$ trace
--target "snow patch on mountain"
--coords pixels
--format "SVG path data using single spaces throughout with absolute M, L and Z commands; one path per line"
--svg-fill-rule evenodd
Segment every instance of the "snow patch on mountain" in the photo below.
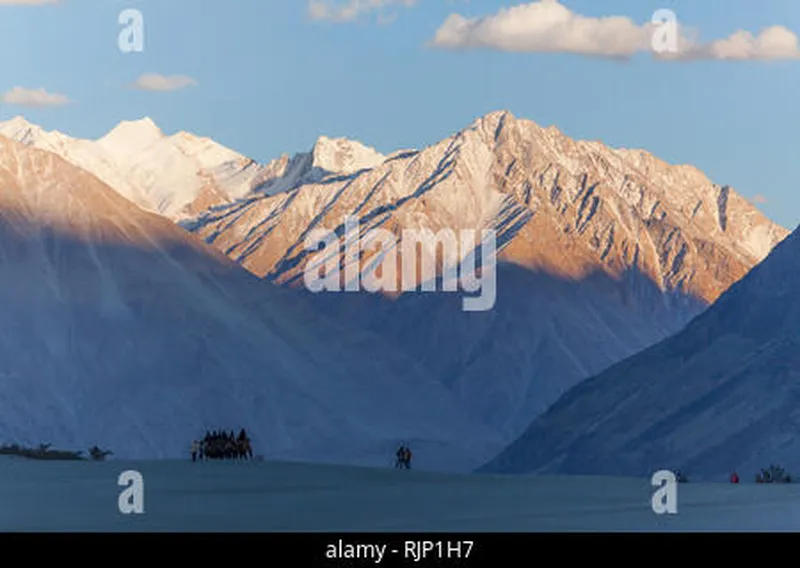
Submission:
M 367 147 L 357 142 L 343 138 L 337 138 L 333 139 L 322 135 L 315 144 L 312 151 L 314 167 L 320 168 L 330 172 L 353 173 L 365 169 L 369 169 L 381 164 L 385 160 L 384 156 L 372 148 Z

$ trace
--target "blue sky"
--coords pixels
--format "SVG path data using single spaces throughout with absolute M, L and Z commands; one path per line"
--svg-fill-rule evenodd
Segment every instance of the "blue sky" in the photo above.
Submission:
M 800 4 L 783 0 L 605 0 L 562 0 L 561 6 L 586 17 L 623 16 L 645 25 L 657 9 L 670 8 L 703 49 L 697 58 L 664 62 L 643 51 L 625 60 L 604 57 L 615 49 L 636 51 L 638 36 L 618 20 L 593 27 L 593 19 L 552 34 L 539 11 L 499 12 L 518 3 L 489 0 L 419 0 L 406 6 L 399 0 L 383 11 L 366 11 L 348 22 L 314 18 L 305 0 L 64 0 L 51 5 L 0 5 L 0 93 L 26 93 L 20 89 L 39 89 L 69 98 L 70 104 L 32 107 L 13 103 L 26 101 L 9 96 L 0 107 L 0 121 L 21 113 L 32 122 L 79 137 L 98 138 L 121 120 L 151 116 L 167 133 L 184 130 L 207 136 L 261 161 L 308 148 L 319 135 L 354 137 L 383 151 L 427 145 L 447 136 L 489 111 L 504 109 L 544 125 L 554 124 L 574 138 L 600 140 L 613 146 L 643 147 L 667 161 L 695 164 L 717 183 L 732 185 L 745 196 L 756 199 L 771 218 L 792 229 L 800 222 L 800 112 L 800 60 L 786 50 L 786 34 L 767 37 L 752 54 L 738 44 L 711 44 L 741 29 L 754 33 L 776 24 L 800 33 Z M 144 51 L 122 54 L 117 44 L 120 11 L 137 8 L 144 17 Z M 144 74 L 190 77 L 196 83 L 173 91 L 134 89 L 130 86 Z M 454 12 L 472 20 L 460 28 L 451 20 L 439 48 L 429 44 Z

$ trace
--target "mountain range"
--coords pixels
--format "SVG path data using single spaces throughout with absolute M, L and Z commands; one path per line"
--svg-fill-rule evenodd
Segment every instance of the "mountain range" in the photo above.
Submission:
M 33 365 L 9 369 L 3 387 L 15 406 L 5 416 L 4 431 L 78 443 L 98 439 L 140 455 L 156 452 L 157 431 L 170 425 L 169 406 L 178 408 L 161 455 L 179 455 L 183 441 L 204 424 L 246 416 L 252 430 L 269 444 L 269 454 L 312 459 L 371 460 L 402 438 L 416 443 L 430 463 L 460 467 L 483 464 L 510 442 L 515 449 L 530 435 L 530 423 L 593 376 L 677 333 L 759 263 L 789 234 L 728 186 L 715 184 L 693 166 L 667 164 L 643 150 L 615 149 L 598 142 L 573 140 L 554 127 L 543 127 L 502 110 L 479 118 L 462 130 L 429 147 L 384 155 L 352 139 L 320 137 L 308 152 L 262 164 L 209 140 L 185 132 L 167 136 L 149 119 L 123 122 L 99 140 L 83 140 L 43 129 L 18 117 L 0 125 L 0 135 L 8 137 L 4 168 L 18 192 L 26 231 L 41 237 L 11 239 L 18 259 L 5 267 L 17 283 L 45 273 L 29 291 L 18 286 L 6 298 L 19 312 L 36 294 L 41 315 L 24 324 L 41 358 L 71 370 L 62 381 L 54 371 L 32 382 Z M 465 313 L 458 295 L 437 293 L 373 294 L 365 292 L 313 295 L 302 286 L 309 259 L 306 237 L 321 227 L 343 236 L 343 220 L 357 218 L 363 229 L 388 229 L 401 243 L 410 230 L 494 230 L 498 237 L 497 297 L 493 310 Z M 133 404 L 116 429 L 108 424 L 118 412 L 103 409 L 118 391 Z M 538 467 L 540 461 L 503 456 L 496 469 Z M 433 259 L 440 275 L 446 271 L 434 248 L 417 251 Z M 355 260 L 362 269 L 378 253 L 367 251 Z M 51 418 L 36 418 L 37 407 L 55 410 Z M 88 203 L 62 219 L 75 200 Z M 88 184 L 101 198 L 82 198 Z M 119 205 L 109 209 L 93 205 L 111 200 Z M 60 439 L 55 424 L 69 423 Z
M 264 165 L 225 147 L 208 138 L 182 132 L 167 136 L 149 117 L 122 122 L 98 140 L 77 139 L 57 131 L 47 131 L 17 115 L 9 121 L 0 122 L 0 135 L 30 146 L 51 152 L 98 177 L 128 199 L 147 210 L 177 221 L 195 215 L 217 205 L 230 203 L 250 195 L 285 191 L 302 182 L 315 180 L 328 171 L 350 172 L 382 161 L 384 157 L 372 149 L 346 140 L 320 137 L 310 152 L 292 157 L 284 156 Z
M 182 224 L 255 274 L 277 284 L 301 287 L 309 257 L 304 238 L 315 229 L 326 228 L 343 237 L 344 218 L 358 218 L 364 232 L 377 227 L 393 232 L 400 243 L 408 230 L 496 230 L 500 260 L 495 308 L 485 313 L 463 313 L 459 299 L 451 294 L 405 294 L 396 299 L 368 294 L 320 294 L 314 299 L 321 310 L 342 321 L 379 334 L 422 363 L 472 409 L 473 416 L 511 439 L 575 383 L 679 330 L 766 255 L 787 234 L 729 187 L 714 184 L 693 166 L 671 166 L 640 150 L 615 150 L 596 142 L 573 141 L 555 128 L 544 128 L 503 111 L 482 117 L 463 130 L 424 150 L 403 152 L 370 169 L 344 176 L 333 176 L 275 195 L 258 196 L 207 212 Z M 373 258 L 367 253 L 359 261 L 362 267 Z M 348 264 L 342 250 L 340 265 Z
M 0 301 L 5 329 L 0 336 L 0 431 L 3 441 L 81 450 L 94 444 L 112 449 L 119 458 L 179 457 L 187 453 L 190 441 L 210 429 L 248 429 L 258 452 L 279 459 L 322 460 L 372 464 L 393 452 L 397 438 L 415 443 L 423 460 L 446 467 L 475 467 L 475 457 L 496 447 L 491 432 L 470 420 L 462 406 L 426 370 L 373 335 L 343 328 L 315 312 L 295 293 L 264 283 L 166 218 L 144 211 L 89 173 L 50 153 L 0 137 Z

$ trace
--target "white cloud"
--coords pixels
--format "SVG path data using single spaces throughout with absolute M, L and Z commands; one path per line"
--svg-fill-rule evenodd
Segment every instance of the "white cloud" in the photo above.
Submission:
M 146 74 L 139 77 L 136 82 L 131 85 L 131 88 L 139 90 L 163 92 L 176 91 L 192 86 L 196 86 L 198 84 L 196 80 L 190 77 L 184 75 L 166 76 L 158 74 Z
M 685 61 L 706 59 L 721 60 L 763 60 L 800 58 L 797 38 L 793 32 L 779 25 L 765 29 L 757 35 L 739 30 L 727 38 L 704 44 L 695 40 L 696 34 L 676 22 L 674 34 L 675 51 L 664 54 L 655 52 L 653 45 L 657 25 L 651 22 L 640 24 L 624 16 L 589 17 L 574 13 L 556 0 L 541 0 L 499 10 L 496 14 L 478 18 L 466 18 L 457 14 L 451 14 L 437 31 L 430 45 L 442 49 L 463 49 L 478 48 L 512 52 L 557 52 L 609 58 L 629 58 L 640 53 L 650 53 L 660 59 Z
M 1 101 L 6 104 L 33 107 L 39 107 L 62 106 L 70 103 L 69 98 L 65 95 L 47 92 L 44 88 L 34 89 L 29 89 L 17 86 L 2 95 Z
M 336 22 L 352 22 L 357 20 L 363 15 L 384 10 L 388 8 L 401 7 L 412 7 L 418 4 L 418 0 L 308 0 L 308 12 L 312 19 Z M 386 23 L 386 15 L 381 20 Z
M 800 58 L 800 49 L 797 36 L 790 30 L 782 26 L 772 26 L 755 35 L 747 31 L 739 30 L 727 38 L 715 41 L 707 45 L 700 45 L 695 51 L 691 51 L 686 55 L 702 58 L 739 60 L 764 60 L 793 59 Z

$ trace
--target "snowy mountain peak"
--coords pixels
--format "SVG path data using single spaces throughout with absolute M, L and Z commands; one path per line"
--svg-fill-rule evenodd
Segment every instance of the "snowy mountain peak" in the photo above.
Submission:
M 106 137 L 116 133 L 124 133 L 129 135 L 133 134 L 149 136 L 153 138 L 160 138 L 164 136 L 163 132 L 151 118 L 146 116 L 140 119 L 134 120 L 126 120 L 122 121 L 107 134 Z
M 53 153 L 84 170 L 91 172 L 126 198 L 143 208 L 174 220 L 195 214 L 210 207 L 235 201 L 264 184 L 267 171 L 253 160 L 219 144 L 210 138 L 197 136 L 188 132 L 166 135 L 150 117 L 121 122 L 104 136 L 95 140 L 74 138 L 57 131 L 47 131 L 18 115 L 7 122 L 0 122 L 0 135 L 26 145 Z
M 50 151 L 56 151 L 58 147 L 64 143 L 68 138 L 57 131 L 49 132 L 37 125 L 31 123 L 23 117 L 18 115 L 5 122 L 0 122 L 0 135 L 28 146 L 35 146 Z
M 122 151 L 126 153 L 141 149 L 156 142 L 165 136 L 164 134 L 150 117 L 146 117 L 136 120 L 122 121 L 108 133 L 97 142 L 109 149 Z
M 38 134 L 46 132 L 42 128 L 27 121 L 24 117 L 18 115 L 5 122 L 0 122 L 0 133 L 8 137 L 15 138 L 26 132 L 34 132 Z
M 11 119 L 1 124 L 10 128 L 22 128 L 34 126 L 21 115 L 17 115 Z
M 509 120 L 516 120 L 516 117 L 509 111 L 505 109 L 495 111 L 491 112 L 478 119 L 477 123 L 478 122 L 491 122 L 496 123 L 500 121 Z
M 329 172 L 342 173 L 353 173 L 360 170 L 369 169 L 381 164 L 386 157 L 374 149 L 359 142 L 345 138 L 332 138 L 325 136 L 319 136 L 311 151 L 312 159 L 312 167 Z

